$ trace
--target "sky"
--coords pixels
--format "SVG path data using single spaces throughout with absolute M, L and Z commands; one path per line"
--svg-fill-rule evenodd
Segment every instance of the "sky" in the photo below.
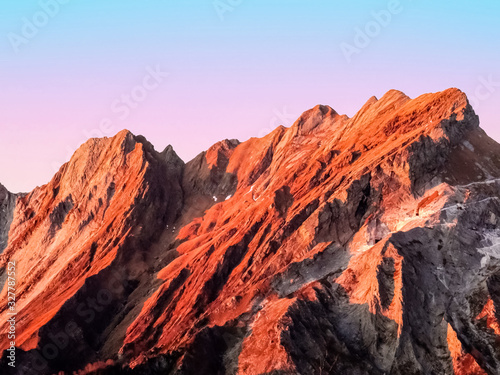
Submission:
M 351 116 L 373 95 L 379 97 L 392 88 L 401 90 L 411 97 L 456 86 L 466 92 L 480 117 L 482 127 L 496 140 L 500 140 L 500 125 L 496 111 L 500 101 L 500 1 L 464 1 L 396 0 L 351 2 L 331 0 L 113 0 L 22 0 L 3 4 L 0 19 L 0 182 L 13 192 L 26 192 L 46 183 L 81 144 L 91 137 L 112 136 L 123 129 L 144 135 L 160 152 L 170 143 L 182 159 L 188 161 L 218 140 L 236 138 L 242 141 L 255 136 L 263 136 L 279 125 L 290 126 L 302 112 L 318 104 L 331 105 L 337 112 Z

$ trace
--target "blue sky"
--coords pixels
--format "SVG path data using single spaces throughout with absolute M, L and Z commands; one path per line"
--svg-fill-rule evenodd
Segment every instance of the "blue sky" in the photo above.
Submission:
M 50 180 L 55 171 L 88 136 L 111 135 L 124 128 L 145 136 L 160 150 L 170 143 L 186 162 L 216 141 L 226 138 L 246 139 L 264 134 L 280 124 L 289 126 L 300 113 L 317 104 L 327 104 L 351 117 L 371 95 L 380 96 L 394 87 L 412 97 L 457 86 L 472 98 L 485 130 L 496 139 L 500 139 L 496 110 L 500 99 L 500 49 L 500 2 L 402 0 L 349 2 L 314 0 L 274 0 L 92 1 L 23 0 L 4 5 L 0 18 L 0 123 L 3 135 L 0 139 L 0 182 L 13 191 L 27 191 Z M 364 44 L 355 44 L 360 30 L 370 34 Z M 358 50 L 347 59 L 342 48 L 346 44 Z M 34 24 L 36 35 L 26 34 L 26 22 Z M 150 79 L 151 71 L 161 72 L 158 82 Z M 141 100 L 124 101 L 122 97 L 130 95 Z M 127 116 L 115 109 L 128 106 Z M 144 81 L 155 83 L 144 89 Z

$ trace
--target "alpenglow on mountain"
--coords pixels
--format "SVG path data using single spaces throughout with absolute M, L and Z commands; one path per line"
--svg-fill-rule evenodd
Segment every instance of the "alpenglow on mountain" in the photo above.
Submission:
M 455 88 L 411 99 L 394 89 L 379 99 L 372 97 L 352 119 L 323 104 L 303 113 L 291 128 L 279 127 L 263 138 L 221 141 L 185 164 L 170 146 L 159 154 L 145 138 L 123 131 L 113 137 L 86 141 L 48 184 L 18 196 L 0 186 L 0 259 L 1 301 L 7 301 L 7 263 L 17 261 L 17 368 L 7 367 L 7 303 L 0 305 L 1 374 L 191 374 L 195 375 L 388 374 L 500 374 L 500 145 L 485 134 L 465 94 Z

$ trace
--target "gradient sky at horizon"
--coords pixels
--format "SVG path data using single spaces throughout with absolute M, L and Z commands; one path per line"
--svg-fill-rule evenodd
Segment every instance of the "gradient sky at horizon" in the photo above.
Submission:
M 500 26 L 500 2 L 405 0 L 344 2 L 327 0 L 219 0 L 67 1 L 56 9 L 41 4 L 52 4 L 57 0 L 24 0 L 3 5 L 0 22 L 0 182 L 13 192 L 28 191 L 49 181 L 56 171 L 89 136 L 111 136 L 124 128 L 145 136 L 160 151 L 170 143 L 182 159 L 187 161 L 219 140 L 226 138 L 245 140 L 253 136 L 262 136 L 280 124 L 288 126 L 304 111 L 318 104 L 328 104 L 338 112 L 351 116 L 373 95 L 379 97 L 392 88 L 400 90 L 412 97 L 457 86 L 469 95 L 481 120 L 481 125 L 495 140 L 500 140 L 500 125 L 496 113 L 500 97 Z M 399 11 L 377 32 L 375 12 L 387 11 L 395 1 Z M 155 82 L 147 79 L 148 90 L 138 89 L 151 69 L 169 73 L 154 89 Z M 125 114 L 121 95 L 145 94 L 133 109 Z M 358 28 L 365 31 L 367 27 L 372 36 L 365 46 L 355 42 Z M 342 51 L 341 43 L 347 43 L 360 50 L 348 61 Z M 36 35 L 22 34 L 27 20 L 35 23 Z M 26 37 L 15 52 L 11 39 Z M 221 16 L 215 8 L 217 4 L 228 10 Z M 109 119 L 107 127 L 99 129 L 102 119 Z M 52 9 L 53 14 L 44 18 L 45 9 Z

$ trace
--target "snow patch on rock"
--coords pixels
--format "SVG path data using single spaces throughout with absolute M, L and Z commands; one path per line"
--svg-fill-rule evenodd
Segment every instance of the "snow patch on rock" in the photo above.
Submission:
M 472 144 L 466 140 L 463 143 L 463 145 L 469 149 L 470 151 L 474 152 L 475 150 Z

